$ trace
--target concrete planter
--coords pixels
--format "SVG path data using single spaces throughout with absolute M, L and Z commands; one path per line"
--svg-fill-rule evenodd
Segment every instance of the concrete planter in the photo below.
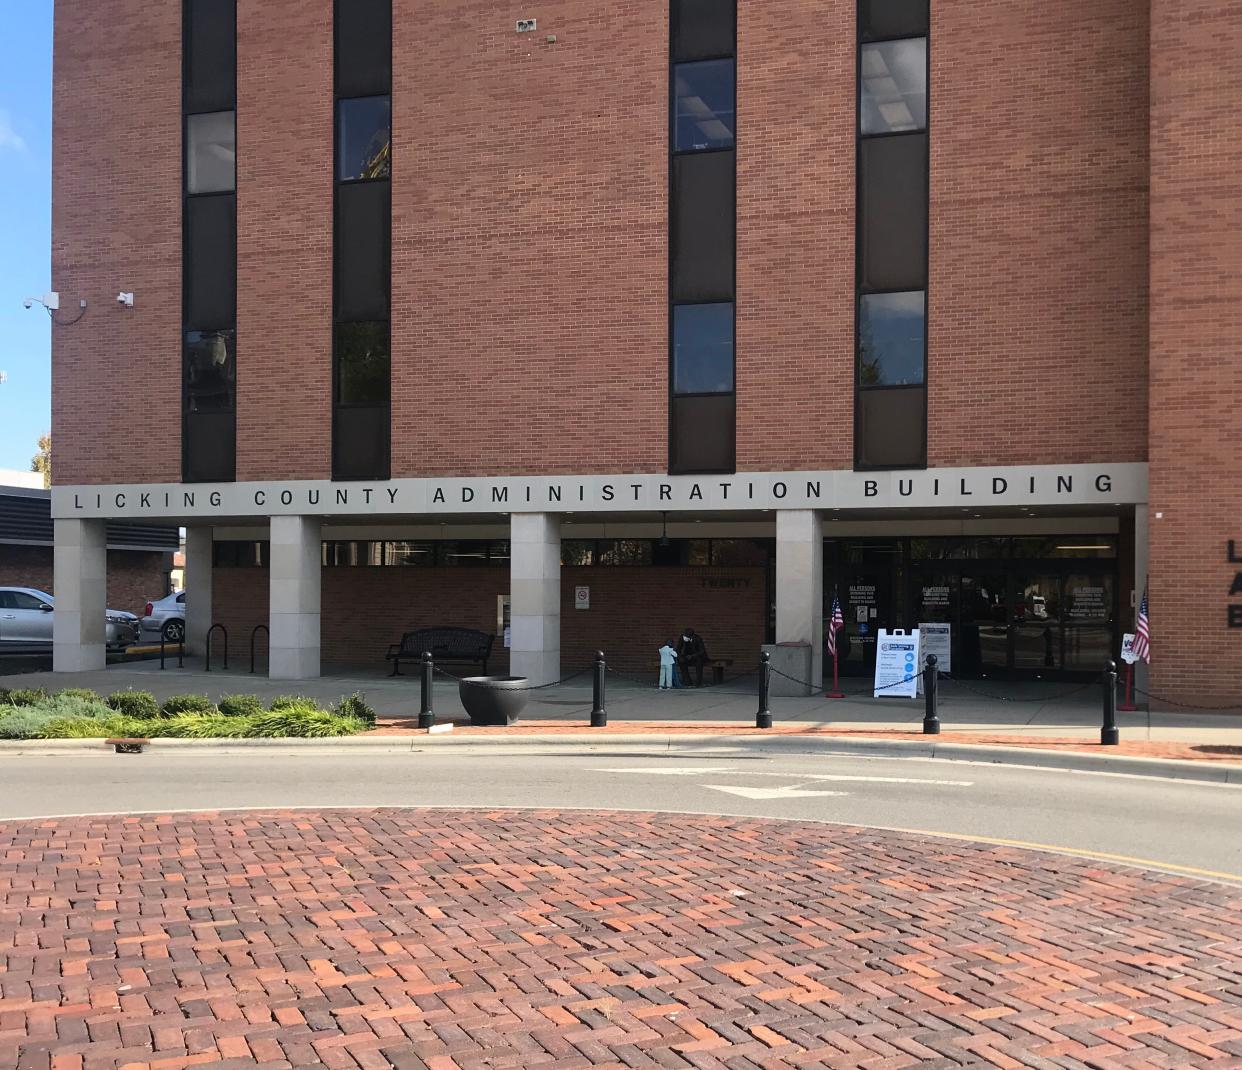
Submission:
M 463 678 L 459 684 L 459 693 L 462 704 L 469 716 L 472 724 L 486 726 L 507 726 L 515 724 L 528 702 L 528 680 L 524 677 L 502 676 Z

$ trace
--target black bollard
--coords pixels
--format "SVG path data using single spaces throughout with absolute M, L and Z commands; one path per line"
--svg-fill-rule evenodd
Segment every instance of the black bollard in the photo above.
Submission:
M 600 650 L 595 656 L 593 699 L 593 707 L 590 717 L 590 727 L 597 728 L 607 726 L 607 715 L 605 705 L 605 687 L 606 667 L 605 654 Z
M 431 652 L 423 652 L 421 660 L 421 704 L 418 721 L 418 729 L 429 729 L 435 725 L 435 717 L 432 706 L 432 697 L 434 681 L 434 667 Z
M 772 729 L 772 717 L 769 698 L 771 668 L 770 667 L 770 653 L 765 651 L 761 655 L 761 660 L 759 670 L 759 707 L 757 712 L 756 729 Z
M 1116 720 L 1116 707 L 1117 667 L 1114 661 L 1110 660 L 1105 663 L 1105 669 L 1103 675 L 1103 723 L 1101 733 L 1101 744 L 1107 746 L 1118 745 L 1120 741 Z
M 926 658 L 926 666 L 923 672 L 923 684 L 925 696 L 925 714 L 923 722 L 923 734 L 930 735 L 940 735 L 940 721 L 938 717 L 938 660 L 936 654 L 929 654 Z

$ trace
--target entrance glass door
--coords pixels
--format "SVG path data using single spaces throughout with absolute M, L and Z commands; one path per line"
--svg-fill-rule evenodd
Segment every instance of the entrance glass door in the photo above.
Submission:
M 961 577 L 959 647 L 954 662 L 954 672 L 967 676 L 986 676 L 1008 670 L 1010 645 L 1007 603 L 1007 577 L 1001 572 L 963 572 Z
M 1063 668 L 1062 592 L 1062 577 L 1057 574 L 1018 573 L 1012 576 L 1013 592 L 1011 623 L 1013 648 L 1012 668 L 1033 671 L 1037 674 L 1044 671 Z

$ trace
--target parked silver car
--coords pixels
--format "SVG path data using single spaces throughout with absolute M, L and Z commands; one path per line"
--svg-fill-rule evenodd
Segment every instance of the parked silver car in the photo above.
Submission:
M 181 641 L 185 634 L 185 591 L 177 591 L 162 598 L 147 603 L 141 623 L 141 627 L 144 637 L 157 642 L 161 636 L 168 642 L 173 643 Z
M 54 599 L 50 594 L 36 589 L 16 587 L 0 587 L 0 653 L 17 653 L 34 654 L 51 653 L 53 646 Z M 139 619 L 135 614 L 113 609 L 106 609 L 106 645 L 109 651 L 119 652 L 136 643 L 139 638 Z

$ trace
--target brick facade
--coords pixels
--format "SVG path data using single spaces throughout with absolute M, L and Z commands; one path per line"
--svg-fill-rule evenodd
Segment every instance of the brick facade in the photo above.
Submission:
M 108 550 L 107 605 L 111 608 L 132 612 L 141 616 L 148 601 L 168 594 L 167 554 L 158 552 Z M 29 587 L 55 594 L 52 548 L 0 545 L 0 586 Z
M 393 476 L 661 471 L 667 462 L 667 4 L 621 0 L 602 9 L 566 0 L 544 4 L 537 34 L 515 35 L 511 13 L 491 0 L 432 5 L 394 0 Z M 1139 460 L 1146 458 L 1147 14 L 1145 3 L 1001 0 L 986 7 L 932 3 L 931 102 L 930 458 L 933 465 Z M 92 301 L 90 329 L 57 332 L 55 400 L 59 482 L 148 482 L 177 479 L 180 270 L 179 4 L 63 0 L 57 16 L 56 282 L 67 298 Z M 738 461 L 740 470 L 846 468 L 852 461 L 854 237 L 855 0 L 774 0 L 738 6 Z M 332 0 L 238 5 L 238 479 L 328 477 L 331 466 Z M 72 433 L 95 425 L 90 406 L 170 449 L 137 455 L 129 438 Z M 137 308 L 120 311 L 111 299 L 122 285 L 137 292 Z M 132 123 L 133 86 L 143 85 L 143 123 Z
M 1242 548 L 1242 437 L 1238 430 L 1242 399 L 1242 139 L 1230 115 L 1242 87 L 1242 6 L 1202 0 L 1155 0 L 1152 5 L 1151 402 L 1150 584 L 1153 651 L 1151 690 L 1183 700 L 1222 704 L 1238 700 L 1242 670 L 1242 628 L 1228 628 L 1228 605 L 1242 605 L 1242 598 L 1228 594 L 1240 564 L 1227 562 L 1227 543 L 1231 538 Z
M 566 675 L 592 664 L 596 650 L 604 649 L 613 668 L 632 673 L 655 672 L 657 648 L 689 625 L 702 633 L 712 657 L 735 659 L 735 672 L 753 666 L 764 637 L 765 574 L 763 569 L 667 568 L 566 568 L 562 572 L 562 667 Z M 405 631 L 436 625 L 467 627 L 490 633 L 497 631 L 497 597 L 509 593 L 508 570 L 492 568 L 358 568 L 325 568 L 322 572 L 321 646 L 324 663 L 380 669 L 386 649 Z M 237 665 L 248 659 L 249 636 L 255 626 L 268 623 L 268 570 L 249 568 L 213 569 L 213 607 L 215 620 L 226 625 Z M 489 672 L 506 673 L 509 659 L 498 636 Z M 580 584 L 591 588 L 591 609 L 583 611 L 573 609 L 574 588 Z M 260 635 L 258 650 L 266 649 Z

